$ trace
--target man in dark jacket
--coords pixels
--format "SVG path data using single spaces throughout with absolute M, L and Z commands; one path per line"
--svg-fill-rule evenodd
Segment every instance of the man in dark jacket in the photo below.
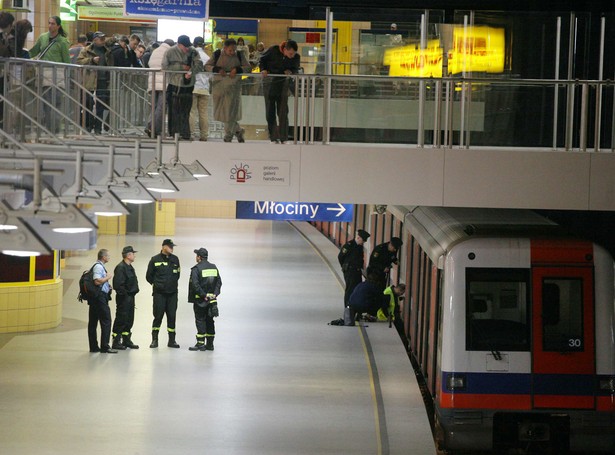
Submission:
M 93 129 L 96 134 L 100 134 L 103 130 L 107 131 L 109 127 L 108 123 L 103 124 L 104 112 L 109 110 L 110 98 L 109 84 L 110 80 L 110 76 L 109 71 L 96 69 L 86 69 L 83 83 L 88 92 L 86 98 L 86 129 L 89 133 Z M 114 65 L 114 60 L 111 51 L 106 45 L 106 35 L 102 32 L 97 31 L 93 35 L 93 42 L 81 50 L 76 62 L 80 65 L 104 67 L 110 67 Z M 94 100 L 96 96 L 96 105 L 94 108 Z M 91 112 L 95 109 L 95 115 Z
M 378 275 L 378 281 L 380 284 L 383 291 L 387 283 L 387 275 L 389 272 L 392 265 L 398 263 L 398 251 L 403 244 L 402 240 L 397 237 L 392 237 L 389 242 L 387 242 L 377 245 L 373 250 L 371 254 L 368 266 Z
M 362 271 L 364 264 L 364 250 L 363 243 L 370 237 L 369 233 L 361 229 L 358 229 L 355 239 L 351 240 L 342 246 L 338 255 L 338 259 L 344 275 L 345 284 L 344 307 L 348 306 L 350 296 L 357 285 L 362 282 Z
M 177 348 L 181 347 L 175 342 L 176 334 L 175 330 L 176 320 L 176 315 L 178 300 L 178 282 L 180 275 L 180 262 L 178 257 L 173 254 L 173 250 L 175 245 L 171 239 L 165 239 L 162 244 L 162 249 L 160 253 L 152 257 L 148 265 L 146 276 L 146 280 L 152 285 L 153 305 L 153 312 L 154 318 L 152 326 L 152 341 L 150 348 L 158 348 L 158 336 L 163 317 L 166 313 L 167 321 L 167 329 L 169 338 L 168 343 L 168 347 Z
M 290 79 L 286 77 L 279 77 L 267 78 L 268 74 L 281 75 L 297 74 L 300 67 L 300 56 L 297 52 L 298 48 L 296 41 L 288 40 L 278 45 L 272 46 L 261 56 L 259 64 L 261 72 L 264 78 L 263 89 L 265 99 L 266 115 L 270 140 L 275 143 L 288 141 L 288 100 Z M 276 113 L 278 121 L 276 123 Z
M 139 291 L 138 281 L 135 270 L 132 265 L 135 259 L 135 251 L 132 246 L 125 246 L 122 251 L 122 261 L 114 268 L 113 283 L 113 287 L 116 293 L 116 315 L 112 330 L 113 341 L 112 348 L 122 350 L 127 348 L 134 349 L 139 349 L 139 346 L 133 343 L 131 339 L 131 330 L 134 322 L 135 296 Z
M 214 318 L 218 315 L 217 304 L 217 296 L 219 295 L 222 283 L 219 272 L 215 264 L 208 262 L 208 251 L 204 248 L 194 249 L 197 264 L 191 268 L 188 296 L 188 301 L 193 303 L 197 333 L 196 337 L 197 341 L 195 346 L 188 348 L 192 351 L 197 351 L 214 350 L 215 325 Z
M 112 47 L 111 52 L 114 58 L 115 66 L 120 67 L 132 67 L 131 56 L 129 50 L 129 38 L 126 36 L 121 36 L 116 44 Z
M 191 140 L 190 122 L 189 118 L 192 106 L 194 84 L 196 73 L 203 71 L 203 63 L 198 52 L 192 46 L 190 38 L 186 35 L 180 35 L 176 44 L 167 50 L 163 57 L 161 66 L 163 70 L 176 72 L 167 74 L 167 107 L 169 134 L 173 137 L 177 132 L 182 140 Z
M 367 280 L 357 285 L 350 297 L 349 301 L 350 315 L 350 325 L 354 325 L 354 321 L 364 313 L 367 313 L 375 317 L 380 309 L 388 319 L 389 313 L 389 297 L 384 295 L 381 287 L 378 281 L 378 275 L 374 273 L 368 266 Z

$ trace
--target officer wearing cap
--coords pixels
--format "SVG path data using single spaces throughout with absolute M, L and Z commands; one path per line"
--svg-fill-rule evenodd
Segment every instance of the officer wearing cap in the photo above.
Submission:
M 113 340 L 112 348 L 120 350 L 131 349 L 139 349 L 139 346 L 133 343 L 131 339 L 132 334 L 131 330 L 134 322 L 135 296 L 139 291 L 138 281 L 135 270 L 132 265 L 135 259 L 135 251 L 132 246 L 125 246 L 122 251 L 122 261 L 114 268 L 113 283 L 113 287 L 116 292 L 116 314 L 112 332 Z
M 193 304 L 197 333 L 195 346 L 188 348 L 192 351 L 197 351 L 214 350 L 215 325 L 214 318 L 218 316 L 217 301 L 217 296 L 219 295 L 222 283 L 219 271 L 216 266 L 208 261 L 208 251 L 204 248 L 194 249 L 196 256 L 196 264 L 191 269 L 188 294 L 188 301 Z
M 402 240 L 398 237 L 392 237 L 389 242 L 382 243 L 376 246 L 371 253 L 368 267 L 370 267 L 379 277 L 379 281 L 383 290 L 386 286 L 387 276 L 392 265 L 398 263 L 398 251 L 403 244 Z
M 153 305 L 153 312 L 154 318 L 152 326 L 152 341 L 149 348 L 158 348 L 158 336 L 164 315 L 167 317 L 168 347 L 177 348 L 181 347 L 176 342 L 176 333 L 175 329 L 178 298 L 178 282 L 180 275 L 180 262 L 178 257 L 173 254 L 173 250 L 175 245 L 171 239 L 165 239 L 162 243 L 162 249 L 160 253 L 152 257 L 149 262 L 146 274 L 146 280 L 152 285 Z
M 356 234 L 355 239 L 351 240 L 342 246 L 338 255 L 338 259 L 344 275 L 345 284 L 344 303 L 344 307 L 348 306 L 350 296 L 357 285 L 362 282 L 362 271 L 364 264 L 364 249 L 363 244 L 371 235 L 364 230 L 359 229 Z

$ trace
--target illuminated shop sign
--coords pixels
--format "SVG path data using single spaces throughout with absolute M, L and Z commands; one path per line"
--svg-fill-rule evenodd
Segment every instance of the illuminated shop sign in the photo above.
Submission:
M 155 18 L 148 18 L 140 17 L 130 18 L 125 15 L 123 8 L 108 7 L 78 6 L 78 14 L 79 20 L 99 21 L 120 22 L 156 23 Z
M 178 19 L 184 19 L 205 20 L 208 16 L 208 12 L 209 0 L 125 0 L 124 10 L 126 15 L 131 16 L 143 16 L 172 17 Z
M 384 65 L 390 67 L 389 76 L 432 77 L 442 77 L 443 51 L 438 40 L 431 40 L 428 44 L 427 48 L 422 50 L 413 45 L 393 48 L 385 50 Z
M 453 46 L 448 55 L 448 70 L 449 74 L 456 74 L 464 72 L 476 72 L 499 73 L 503 72 L 504 68 L 505 39 L 504 34 L 504 29 L 482 26 L 468 27 L 466 32 L 462 26 L 455 26 L 453 34 Z
M 448 53 L 448 74 L 458 74 L 464 72 L 502 73 L 504 69 L 504 62 L 505 44 L 504 29 L 481 26 L 468 27 L 454 26 L 452 44 Z M 389 76 L 426 77 L 442 77 L 443 72 L 444 52 L 442 44 L 439 40 L 430 40 L 424 50 L 414 45 L 386 49 L 383 64 L 389 67 Z

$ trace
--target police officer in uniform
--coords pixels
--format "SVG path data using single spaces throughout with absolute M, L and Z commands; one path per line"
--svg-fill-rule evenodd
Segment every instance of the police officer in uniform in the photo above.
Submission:
M 154 318 L 152 326 L 152 341 L 149 348 L 158 348 L 158 336 L 163 317 L 166 313 L 167 321 L 167 329 L 169 338 L 168 343 L 168 347 L 177 348 L 181 347 L 175 341 L 176 335 L 175 328 L 178 299 L 178 282 L 180 275 L 180 262 L 177 256 L 172 253 L 175 245 L 171 239 L 165 239 L 162 243 L 162 249 L 160 253 L 152 257 L 148 265 L 146 276 L 146 280 L 152 285 L 153 305 L 153 314 Z
M 378 281 L 383 291 L 386 286 L 388 274 L 392 265 L 398 263 L 398 251 L 403 244 L 402 240 L 398 237 L 392 237 L 389 242 L 382 243 L 376 246 L 371 253 L 368 267 L 370 267 L 378 277 Z
M 189 348 L 190 351 L 197 351 L 214 350 L 214 344 L 215 330 L 214 317 L 218 316 L 217 303 L 217 296 L 219 295 L 222 283 L 220 275 L 216 265 L 209 262 L 207 249 L 203 248 L 193 250 L 195 251 L 197 264 L 191 268 L 188 296 L 188 301 L 194 304 L 194 309 L 197 332 L 195 346 Z
M 342 246 L 338 255 L 338 259 L 344 275 L 345 284 L 344 307 L 348 306 L 350 296 L 357 285 L 362 282 L 362 269 L 364 265 L 364 249 L 363 244 L 371 235 L 364 230 L 358 229 L 355 239 L 351 240 Z
M 132 265 L 135 259 L 135 251 L 132 246 L 125 246 L 122 251 L 122 256 L 123 260 L 115 267 L 113 278 L 113 287 L 116 293 L 116 315 L 112 331 L 113 340 L 112 349 L 124 350 L 128 348 L 133 349 L 139 349 L 139 346 L 133 343 L 131 339 L 131 330 L 134 322 L 135 296 L 139 291 L 138 281 L 135 270 Z

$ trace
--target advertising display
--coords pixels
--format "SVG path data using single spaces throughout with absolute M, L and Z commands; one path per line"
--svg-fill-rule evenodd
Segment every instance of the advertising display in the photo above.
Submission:
M 202 21 L 208 18 L 209 0 L 125 0 L 124 10 L 126 15 L 131 16 L 147 16 L 168 17 L 178 19 L 189 19 Z

